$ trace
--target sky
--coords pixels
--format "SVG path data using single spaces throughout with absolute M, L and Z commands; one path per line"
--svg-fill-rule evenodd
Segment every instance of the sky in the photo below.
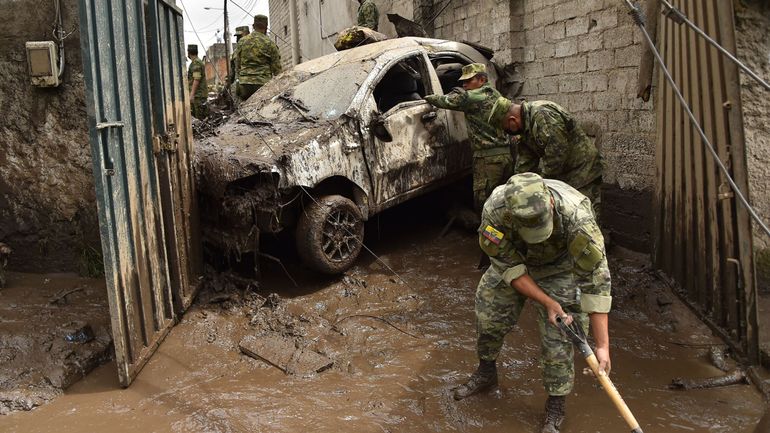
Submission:
M 219 41 L 224 41 L 224 21 L 223 14 L 224 0 L 177 0 L 176 4 L 185 11 L 184 15 L 185 47 L 189 44 L 197 44 L 202 57 L 202 50 Z M 233 42 L 235 27 L 247 25 L 250 27 L 253 22 L 252 16 L 258 14 L 268 15 L 268 0 L 228 0 L 228 10 L 231 39 Z M 203 9 L 210 6 L 211 10 Z M 249 11 L 248 15 L 245 11 Z

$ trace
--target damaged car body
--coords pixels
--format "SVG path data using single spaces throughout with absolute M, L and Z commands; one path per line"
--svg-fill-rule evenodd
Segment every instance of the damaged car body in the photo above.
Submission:
M 463 113 L 436 109 L 422 99 L 428 94 L 443 94 L 458 86 L 461 67 L 472 62 L 489 63 L 490 82 L 496 78 L 488 57 L 466 44 L 434 39 L 400 38 L 354 48 L 307 61 L 276 77 L 243 103 L 228 121 L 196 145 L 196 161 L 202 214 L 205 230 L 204 243 L 237 254 L 258 251 L 260 234 L 294 229 L 298 252 L 305 265 L 328 274 L 341 273 L 352 265 L 361 250 L 365 221 L 387 208 L 461 178 L 470 172 L 471 152 Z

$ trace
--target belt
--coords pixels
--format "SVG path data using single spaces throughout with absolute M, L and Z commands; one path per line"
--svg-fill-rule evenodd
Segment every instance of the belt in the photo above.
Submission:
M 511 155 L 510 146 L 505 146 L 503 147 L 498 147 L 486 149 L 474 150 L 473 153 L 473 158 L 481 158 L 502 155 L 506 154 L 510 156 Z

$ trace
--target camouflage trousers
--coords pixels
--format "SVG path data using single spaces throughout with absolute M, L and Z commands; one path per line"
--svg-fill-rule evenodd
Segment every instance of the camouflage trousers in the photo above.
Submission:
M 492 361 L 497 359 L 506 335 L 516 324 L 525 303 L 526 297 L 504 282 L 498 271 L 490 266 L 482 277 L 477 289 L 475 307 L 478 337 L 477 344 L 477 353 L 481 360 Z M 534 304 L 538 314 L 538 325 L 541 343 L 541 365 L 543 369 L 543 379 L 546 392 L 553 396 L 562 396 L 571 393 L 574 381 L 574 351 L 571 343 L 558 328 L 548 322 L 545 308 L 538 304 Z M 588 316 L 581 312 L 576 281 L 571 271 L 566 271 L 548 277 L 536 279 L 537 284 L 567 312 L 575 317 L 588 333 Z
M 601 227 L 601 215 L 602 193 L 601 194 L 602 179 L 600 176 L 599 178 L 584 186 L 577 190 L 590 199 L 594 213 L 597 224 Z
M 191 113 L 193 117 L 203 120 L 208 116 L 208 108 L 205 104 L 206 100 L 203 98 L 193 98 L 191 105 Z
M 263 86 L 255 84 L 248 84 L 238 83 L 236 91 L 237 95 L 241 101 L 245 101 L 253 94 Z
M 491 156 L 484 156 L 480 157 L 474 156 L 473 161 L 473 181 L 474 209 L 480 213 L 485 202 L 495 187 L 505 183 L 513 174 L 513 161 L 509 151 L 508 153 Z

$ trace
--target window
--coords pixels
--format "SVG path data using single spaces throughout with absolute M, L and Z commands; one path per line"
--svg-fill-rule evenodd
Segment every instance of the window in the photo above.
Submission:
M 405 102 L 422 100 L 427 94 L 425 89 L 430 89 L 429 75 L 426 69 L 421 55 L 417 55 L 403 60 L 390 68 L 377 85 L 374 91 L 374 97 L 380 112 L 384 113 L 399 104 Z
M 448 55 L 439 55 L 431 58 L 431 62 L 436 70 L 444 94 L 449 92 L 456 87 L 462 87 L 462 85 L 459 81 L 459 77 L 462 75 L 461 68 L 470 63 L 466 60 L 458 56 L 446 54 Z

